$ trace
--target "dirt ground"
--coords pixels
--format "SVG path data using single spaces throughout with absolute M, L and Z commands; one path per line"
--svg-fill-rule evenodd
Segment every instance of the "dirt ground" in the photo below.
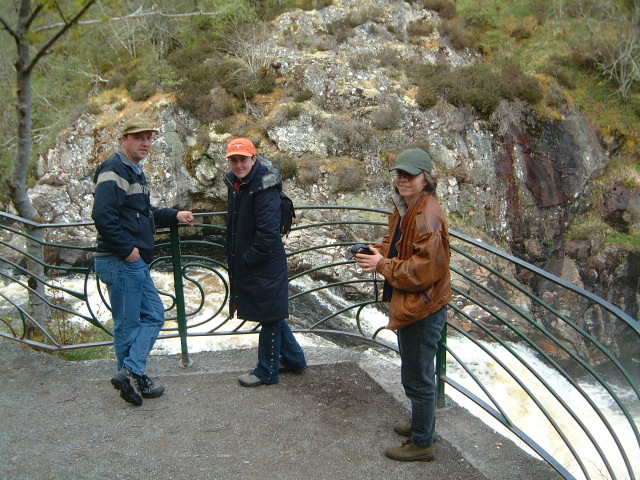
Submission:
M 280 384 L 246 389 L 238 385 L 236 376 L 249 370 L 256 361 L 254 349 L 192 354 L 193 367 L 184 369 L 174 357 L 151 357 L 148 373 L 168 390 L 161 398 L 146 400 L 140 408 L 122 401 L 109 382 L 114 370 L 114 360 L 70 362 L 25 348 L 15 343 L 0 339 L 0 358 L 3 364 L 2 387 L 0 394 L 0 479 L 90 480 L 95 479 L 292 479 L 411 479 L 420 478 L 457 479 L 551 479 L 560 477 L 548 467 L 500 437 L 501 450 L 496 450 L 496 435 L 456 407 L 439 414 L 439 437 L 436 461 L 403 463 L 386 459 L 383 449 L 403 442 L 391 429 L 396 420 L 408 418 L 408 410 L 397 391 L 397 369 L 364 352 L 322 348 L 306 353 L 310 366 L 303 375 L 283 374 Z M 458 436 L 475 443 L 473 448 L 455 444 Z

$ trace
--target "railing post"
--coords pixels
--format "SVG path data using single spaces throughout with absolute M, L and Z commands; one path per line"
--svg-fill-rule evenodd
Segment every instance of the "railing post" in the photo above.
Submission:
M 184 287 L 182 275 L 179 227 L 175 225 L 170 227 L 172 259 L 174 282 L 177 316 L 178 329 L 181 345 L 181 367 L 191 367 L 192 363 L 189 357 L 187 342 L 186 311 L 184 297 Z
M 445 322 L 442 329 L 437 351 L 436 358 L 437 389 L 436 405 L 438 409 L 446 408 L 445 387 L 445 383 L 441 378 L 446 375 L 446 349 L 447 323 Z

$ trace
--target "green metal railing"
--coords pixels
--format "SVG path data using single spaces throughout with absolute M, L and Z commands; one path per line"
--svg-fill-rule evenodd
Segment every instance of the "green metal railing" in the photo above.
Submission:
M 634 479 L 640 476 L 640 435 L 637 428 L 640 417 L 640 328 L 637 321 L 614 305 L 573 284 L 459 232 L 451 231 L 453 297 L 436 362 L 438 377 L 438 407 L 445 408 L 448 401 L 458 402 L 529 450 L 543 458 L 565 478 L 589 478 Z M 0 336 L 46 351 L 56 352 L 110 346 L 112 324 L 104 288 L 97 280 L 91 264 L 95 233 L 92 223 L 38 224 L 0 212 Z M 364 344 L 397 360 L 395 333 L 386 330 L 387 305 L 379 302 L 377 293 L 383 279 L 360 271 L 347 253 L 349 246 L 362 241 L 375 244 L 385 232 L 387 210 L 333 206 L 297 207 L 298 221 L 285 241 L 290 269 L 290 323 L 298 334 L 326 339 L 346 347 Z M 179 340 L 182 366 L 190 366 L 189 345 L 201 338 L 257 334 L 259 325 L 228 317 L 228 283 L 224 253 L 224 213 L 198 214 L 195 227 L 181 226 L 159 232 L 152 271 L 166 307 L 166 322 L 159 341 Z

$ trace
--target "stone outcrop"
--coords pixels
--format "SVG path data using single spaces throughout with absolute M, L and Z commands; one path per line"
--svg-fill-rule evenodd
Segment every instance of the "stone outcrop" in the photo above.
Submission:
M 316 159 L 317 179 L 312 185 L 301 184 L 300 176 L 286 181 L 287 191 L 298 205 L 333 204 L 390 207 L 387 198 L 391 188 L 388 164 L 404 148 L 418 144 L 432 151 L 439 180 L 438 195 L 454 229 L 479 236 L 528 261 L 563 276 L 608 299 L 633 316 L 638 317 L 640 259 L 621 251 L 601 252 L 591 243 L 566 244 L 563 235 L 577 216 L 592 207 L 589 194 L 610 156 L 584 115 L 568 101 L 558 106 L 558 119 L 543 119 L 523 103 L 505 101 L 489 119 L 479 117 L 469 110 L 441 102 L 425 112 L 416 105 L 414 88 L 401 71 L 380 65 L 375 59 L 387 51 L 396 51 L 403 59 L 420 63 L 446 62 L 454 67 L 479 62 L 478 52 L 454 50 L 435 30 L 430 36 L 409 43 L 405 31 L 410 21 L 439 21 L 436 13 L 407 3 L 382 0 L 370 2 L 376 9 L 376 18 L 357 26 L 341 43 L 337 43 L 331 26 L 359 11 L 358 1 L 344 0 L 318 11 L 296 11 L 284 14 L 273 22 L 267 48 L 274 57 L 281 88 L 291 85 L 314 94 L 312 101 L 297 103 L 300 115 L 274 121 L 279 110 L 287 106 L 286 101 L 272 103 L 256 98 L 250 105 L 254 117 L 246 133 L 256 139 L 260 153 L 272 157 L 288 156 L 297 160 L 301 169 Z M 117 127 L 124 117 L 143 112 L 160 126 L 161 132 L 145 165 L 155 205 L 206 211 L 223 211 L 227 194 L 221 178 L 228 168 L 222 156 L 231 134 L 218 132 L 219 125 L 204 125 L 176 107 L 170 95 L 156 95 L 143 105 L 129 100 L 124 92 L 116 92 L 127 106 L 119 112 L 104 100 L 102 115 L 84 115 L 60 135 L 52 149 L 39 162 L 40 181 L 30 190 L 30 197 L 48 223 L 90 221 L 93 172 L 100 161 L 106 158 L 117 144 Z M 623 185 L 616 185 L 604 204 L 598 206 L 604 218 L 622 232 L 639 227 L 639 195 Z M 361 187 L 346 192 L 336 190 L 333 182 L 348 158 L 364 180 Z M 85 233 L 69 235 L 68 241 L 89 243 L 94 240 Z M 378 128 L 380 112 L 388 114 L 384 128 Z M 198 142 L 198 132 L 207 132 L 207 143 Z

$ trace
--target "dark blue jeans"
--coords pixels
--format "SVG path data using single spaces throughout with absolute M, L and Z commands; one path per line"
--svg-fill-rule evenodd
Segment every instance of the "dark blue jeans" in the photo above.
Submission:
M 94 268 L 99 279 L 107 286 L 114 323 L 114 346 L 119 370 L 125 365 L 135 374 L 140 375 L 144 374 L 148 356 L 159 334 L 164 322 L 164 306 L 150 274 L 149 265 L 141 258 L 137 262 L 129 263 L 114 255 L 94 258 Z
M 447 307 L 445 306 L 433 314 L 413 324 L 398 330 L 398 341 L 401 359 L 401 379 L 405 392 L 411 403 L 411 440 L 418 446 L 429 446 L 433 444 L 433 437 L 435 429 L 436 403 L 436 385 L 434 361 L 442 330 L 447 317 Z
M 286 320 L 279 321 L 262 324 L 259 335 L 258 358 L 258 363 L 252 373 L 266 384 L 274 384 L 279 382 L 279 369 L 281 362 L 284 366 L 294 369 L 305 369 L 306 363 L 304 353 L 294 336 Z

